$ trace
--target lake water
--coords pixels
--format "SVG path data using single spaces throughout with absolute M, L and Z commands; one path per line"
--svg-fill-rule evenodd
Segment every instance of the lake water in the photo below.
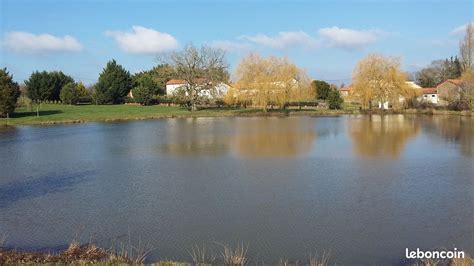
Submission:
M 461 249 L 474 256 L 474 118 L 458 116 L 389 116 L 296 117 L 274 118 L 207 118 L 169 119 L 116 123 L 96 123 L 42 127 L 0 128 L 0 233 L 6 234 L 9 246 L 29 249 L 54 248 L 67 244 L 76 236 L 86 242 L 91 237 L 106 248 L 116 239 L 129 235 L 155 247 L 149 260 L 163 258 L 191 261 L 188 251 L 195 243 L 219 250 L 218 242 L 234 246 L 240 243 L 247 245 L 249 260 L 271 263 L 281 258 L 304 261 L 314 252 L 331 251 L 331 262 L 347 264 L 400 264 L 405 255 L 405 248 L 431 250 L 438 248 Z

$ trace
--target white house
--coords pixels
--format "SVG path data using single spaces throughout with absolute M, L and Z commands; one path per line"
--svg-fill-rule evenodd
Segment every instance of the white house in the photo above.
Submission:
M 423 88 L 423 94 L 417 99 L 420 101 L 431 102 L 429 103 L 438 104 L 439 102 L 437 88 Z
M 166 84 L 166 92 L 167 96 L 172 96 L 176 90 L 177 89 L 180 87 L 184 86 L 187 84 L 186 81 L 182 80 L 172 79 L 173 80 L 169 80 Z
M 423 88 L 415 83 L 416 82 L 410 81 L 406 81 L 405 83 L 409 88 L 415 90 L 419 90 Z M 387 101 L 386 100 L 383 104 L 380 102 L 378 102 L 378 107 L 381 109 L 389 109 L 391 104 Z M 404 103 L 406 99 L 401 95 L 400 94 L 398 101 L 400 104 Z
M 222 82 L 213 87 L 214 88 L 208 89 L 200 90 L 199 95 L 204 97 L 211 98 L 223 98 L 224 96 L 231 87 L 231 86 Z M 178 88 L 180 88 L 184 86 L 187 86 L 187 82 L 183 80 L 179 80 L 173 79 L 166 83 L 166 92 L 167 96 L 172 96 Z

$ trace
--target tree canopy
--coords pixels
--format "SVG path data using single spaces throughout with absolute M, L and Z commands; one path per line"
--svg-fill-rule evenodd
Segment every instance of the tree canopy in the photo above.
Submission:
M 13 77 L 8 73 L 6 68 L 2 68 L 4 69 L 0 69 L 0 117 L 4 117 L 8 114 L 12 114 L 14 111 L 18 97 L 19 97 L 20 93 L 19 85 L 13 81 Z
M 117 103 L 123 102 L 124 97 L 128 94 L 133 86 L 133 81 L 130 73 L 126 70 L 114 60 L 110 60 L 107 64 L 101 73 L 98 81 L 95 87 L 95 92 L 96 102 L 100 104 Z
M 27 86 L 27 92 L 28 96 L 32 101 L 36 102 L 51 101 L 55 101 L 60 100 L 60 92 L 63 86 L 71 82 L 74 82 L 74 79 L 60 71 L 55 71 L 49 72 L 45 71 L 39 72 L 37 71 L 32 73 L 28 80 L 25 81 L 25 85 Z
M 328 98 L 329 93 L 331 89 L 331 85 L 328 83 L 324 81 L 320 80 L 313 80 L 311 83 L 312 88 L 315 90 L 316 96 L 318 99 L 325 100 Z

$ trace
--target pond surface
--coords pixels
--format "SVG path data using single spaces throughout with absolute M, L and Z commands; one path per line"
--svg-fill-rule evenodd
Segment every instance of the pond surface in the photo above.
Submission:
M 310 254 L 330 250 L 332 262 L 347 264 L 399 264 L 405 257 L 405 248 L 431 250 L 437 248 L 457 248 L 474 255 L 474 118 L 458 116 L 390 116 L 295 117 L 279 118 L 201 118 L 156 120 L 120 123 L 97 123 L 40 127 L 3 128 L 0 132 L 0 232 L 6 234 L 9 246 L 29 249 L 54 248 L 67 245 L 75 236 L 86 242 L 91 238 L 105 247 L 127 235 L 155 247 L 149 260 L 164 258 L 191 261 L 188 251 L 195 243 L 219 250 L 219 243 L 248 245 L 248 254 L 252 262 L 274 262 L 281 258 L 307 260 Z

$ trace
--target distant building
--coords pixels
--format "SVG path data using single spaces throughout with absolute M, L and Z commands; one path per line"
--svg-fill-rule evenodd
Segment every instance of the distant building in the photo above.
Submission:
M 458 100 L 461 96 L 461 88 L 462 80 L 458 79 L 447 79 L 447 80 L 443 82 L 436 86 L 438 97 L 438 104 L 443 106 L 447 105 L 451 101 Z
M 231 86 L 225 83 L 221 82 L 222 83 L 218 83 L 216 86 L 209 88 L 211 89 L 204 89 L 199 91 L 199 95 L 204 97 L 211 98 L 223 98 L 224 96 L 231 87 Z M 176 91 L 179 88 L 187 86 L 187 82 L 184 80 L 172 79 L 166 83 L 166 92 L 167 96 L 172 96 Z
M 352 89 L 351 85 L 344 87 L 339 89 L 339 91 L 341 95 L 343 98 L 347 97 L 351 95 Z
M 187 84 L 185 80 L 171 79 L 173 80 L 169 80 L 166 84 L 166 92 L 167 96 L 169 96 L 173 95 L 177 88 L 184 86 Z
M 436 88 L 423 88 L 422 91 L 423 94 L 418 98 L 419 101 L 423 101 L 432 103 L 437 105 L 439 102 L 438 93 Z

